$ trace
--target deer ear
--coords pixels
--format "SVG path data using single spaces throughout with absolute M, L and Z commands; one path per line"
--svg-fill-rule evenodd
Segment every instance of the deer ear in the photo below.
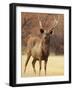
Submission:
M 40 31 L 42 33 L 44 33 L 44 29 L 41 28 Z
M 50 34 L 53 34 L 53 31 L 51 29 Z

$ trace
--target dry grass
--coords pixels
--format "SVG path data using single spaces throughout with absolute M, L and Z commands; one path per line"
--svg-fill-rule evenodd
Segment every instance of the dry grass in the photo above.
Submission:
M 64 75 L 64 56 L 49 56 L 47 66 L 46 76 L 55 76 Z M 32 62 L 33 58 L 31 57 L 27 66 L 26 72 L 24 74 L 25 62 L 25 61 L 27 57 L 28 56 L 22 55 L 22 59 L 21 68 L 21 77 L 26 77 L 39 76 L 39 64 L 37 60 L 36 64 L 35 68 L 36 66 L 36 76 L 35 74 L 32 67 Z M 40 76 L 45 76 L 44 66 L 44 62 L 42 60 L 42 68 Z

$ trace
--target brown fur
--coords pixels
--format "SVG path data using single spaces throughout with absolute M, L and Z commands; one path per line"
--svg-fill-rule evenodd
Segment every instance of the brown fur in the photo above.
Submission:
M 45 33 L 44 31 L 42 32 L 40 33 L 42 33 L 42 37 L 41 38 L 36 36 L 30 36 L 29 40 L 28 38 L 27 47 L 27 59 L 25 65 L 25 70 L 23 71 L 26 71 L 26 69 L 28 62 L 29 61 L 31 56 L 33 57 L 33 59 L 32 64 L 34 72 L 36 73 L 35 66 L 36 60 L 40 61 L 39 62 L 39 67 L 40 65 L 39 70 L 39 74 L 40 76 L 41 66 L 41 61 L 44 60 L 44 64 L 45 74 L 46 76 L 46 67 L 48 59 L 49 51 L 50 37 L 50 35 L 51 33 L 47 31 L 49 33 Z

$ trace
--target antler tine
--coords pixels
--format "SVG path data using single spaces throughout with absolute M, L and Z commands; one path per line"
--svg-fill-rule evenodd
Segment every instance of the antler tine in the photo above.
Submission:
M 40 28 L 42 28 L 42 24 L 40 18 L 39 20 L 39 15 L 38 17 Z
M 52 30 L 57 26 L 58 22 L 59 21 L 55 19 L 53 24 L 53 25 L 54 26 L 49 29 Z M 55 16 L 53 17 L 55 18 Z

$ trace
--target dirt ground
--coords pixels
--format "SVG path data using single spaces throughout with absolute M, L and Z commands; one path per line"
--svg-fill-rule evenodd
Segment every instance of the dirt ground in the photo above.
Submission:
M 64 75 L 64 56 L 56 56 L 52 55 L 54 56 L 49 56 L 47 64 L 47 67 L 46 76 L 57 76 Z M 39 76 L 39 62 L 37 61 L 35 66 L 36 70 L 36 76 L 35 74 L 32 67 L 32 62 L 33 58 L 31 57 L 28 63 L 27 68 L 25 74 L 24 71 L 25 67 L 25 63 L 27 56 L 26 55 L 22 55 L 21 68 L 21 77 L 28 77 Z M 45 76 L 44 66 L 44 62 L 42 60 L 42 67 L 41 71 L 40 76 Z

